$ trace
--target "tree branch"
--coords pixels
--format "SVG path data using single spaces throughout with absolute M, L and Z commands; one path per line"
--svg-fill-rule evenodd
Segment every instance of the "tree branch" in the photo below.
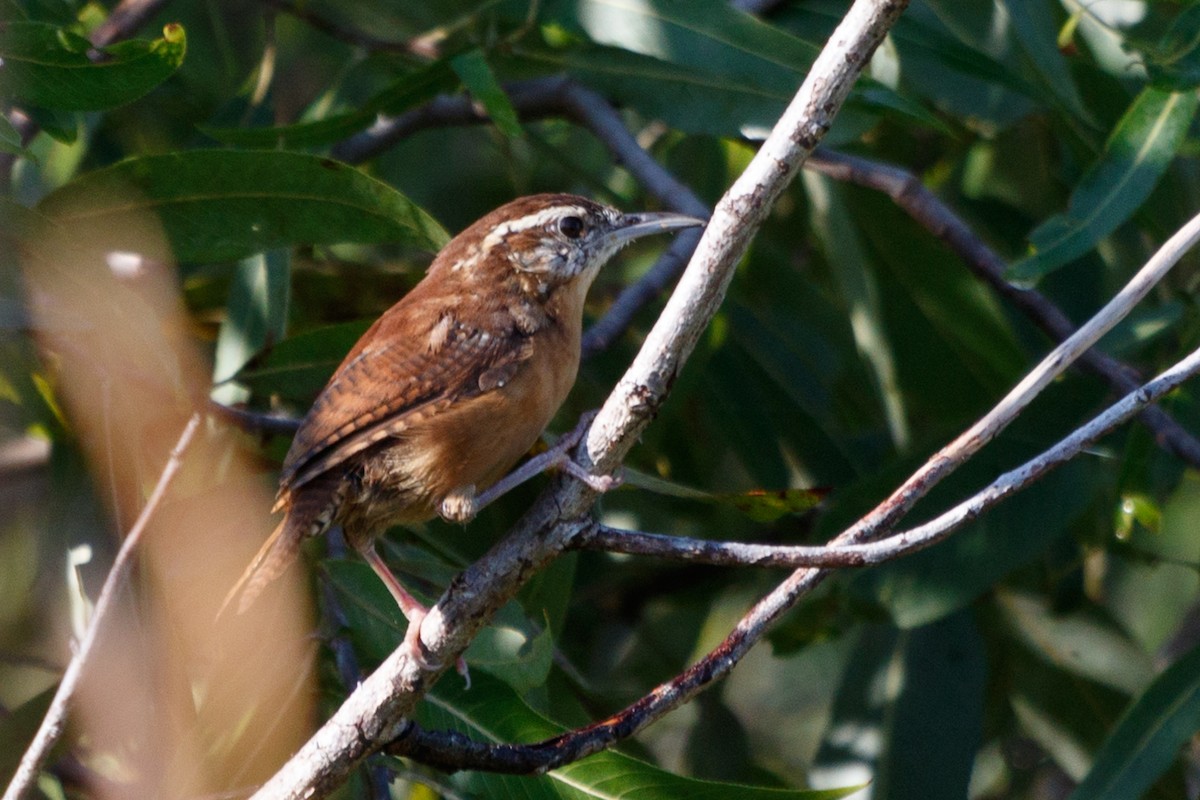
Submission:
M 616 467 L 667 394 L 673 379 L 718 307 L 735 266 L 744 253 L 754 230 L 830 125 L 857 76 L 907 3 L 858 0 L 843 19 L 784 115 L 755 158 L 716 209 L 696 253 L 641 352 L 594 421 L 582 456 L 605 468 Z M 405 718 L 433 680 L 455 659 L 500 606 L 586 526 L 585 518 L 596 494 L 579 482 L 559 476 L 503 541 L 457 577 L 422 622 L 421 637 L 429 658 L 442 665 L 432 669 L 413 662 L 404 648 L 393 653 L 349 698 L 285 766 L 255 796 L 261 799 L 324 796 L 367 756 L 401 734 L 406 728 Z M 671 699 L 674 706 L 691 696 L 682 693 Z
M 946 243 L 974 274 L 1021 311 L 1057 343 L 1068 338 L 1076 331 L 1073 324 L 1054 303 L 1035 289 L 1017 287 L 1005 279 L 1005 261 L 984 243 L 949 206 L 944 203 L 911 173 L 901 168 L 860 157 L 821 149 L 808 162 L 809 167 L 834 179 L 878 190 L 887 195 L 917 222 Z M 1200 467 L 1200 442 L 1159 406 L 1147 406 L 1140 415 L 1140 420 L 1154 435 L 1156 442 L 1195 467 Z M 1140 381 L 1134 370 L 1101 351 L 1089 348 L 1079 359 L 1082 366 L 1105 381 L 1117 393 L 1127 393 L 1136 389 Z

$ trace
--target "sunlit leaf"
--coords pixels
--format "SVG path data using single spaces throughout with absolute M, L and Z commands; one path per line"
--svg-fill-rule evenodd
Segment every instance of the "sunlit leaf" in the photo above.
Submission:
M 1175 92 L 1149 87 L 1142 91 L 1113 131 L 1099 160 L 1093 164 L 1073 191 L 1067 211 L 1046 221 L 1029 235 L 1033 254 L 1010 267 L 1009 276 L 1018 281 L 1033 281 L 1086 253 L 1135 213 L 1152 191 L 1181 144 L 1195 114 L 1198 100 L 1195 92 Z
M 3 66 L 0 96 L 19 104 L 71 111 L 89 111 L 113 108 L 137 99 L 168 78 L 182 64 L 187 46 L 184 28 L 175 24 L 165 26 L 162 38 L 155 40 L 129 40 L 105 49 L 102 57 L 92 57 L 93 48 L 87 40 L 67 30 L 39 22 L 10 22 L 0 27 L 0 62 Z

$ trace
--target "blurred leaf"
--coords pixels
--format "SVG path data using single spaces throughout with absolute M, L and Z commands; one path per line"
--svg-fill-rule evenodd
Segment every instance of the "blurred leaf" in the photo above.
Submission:
M 1195 92 L 1174 93 L 1148 86 L 1135 100 L 1112 133 L 1099 160 L 1093 164 L 1073 191 L 1067 212 L 1047 220 L 1029 235 L 1033 254 L 1009 267 L 1008 276 L 1016 281 L 1031 282 L 1088 252 L 1104 237 L 1113 232 L 1136 212 L 1156 185 L 1182 142 L 1196 111 L 1198 100 Z
M 200 126 L 204 133 L 221 142 L 246 147 L 267 147 L 290 148 L 317 147 L 332 144 L 348 138 L 374 124 L 381 115 L 397 115 L 431 99 L 439 93 L 452 90 L 456 86 L 455 74 L 447 61 L 437 61 L 421 69 L 403 74 L 378 93 L 367 100 L 356 110 L 332 115 L 321 119 L 268 128 L 217 127 Z
M 286 332 L 290 277 L 290 260 L 288 251 L 272 251 L 243 259 L 237 266 L 226 309 L 226 317 L 222 323 L 214 356 L 213 381 L 219 383 L 232 377 L 258 353 L 284 338 Z M 247 400 L 234 386 L 218 386 L 213 399 L 226 404 Z
M 482 51 L 475 49 L 451 59 L 451 65 L 469 92 L 483 105 L 492 121 L 503 134 L 510 138 L 518 138 L 523 134 L 518 116 L 508 97 L 497 81 Z
M 1051 4 L 1045 0 L 1006 0 L 1008 18 L 1019 41 L 1040 76 L 1044 85 L 1063 103 L 1067 110 L 1087 125 L 1096 126 L 1096 122 L 1080 96 L 1067 62 L 1060 48 L 1055 28 Z
M 1152 79 L 1159 88 L 1180 91 L 1194 89 L 1200 82 L 1200 6 L 1191 5 L 1181 10 L 1162 39 L 1158 41 L 1148 54 L 1146 66 Z
M 522 693 L 545 684 L 553 662 L 555 643 L 549 627 L 531 634 L 526 620 L 517 620 L 518 625 L 505 624 L 502 614 L 473 640 L 465 656 L 472 668 L 477 667 L 500 679 L 516 691 Z M 515 604 L 507 607 L 511 616 L 517 616 Z
M 967 796 L 976 752 L 982 740 L 984 692 L 988 665 L 981 638 L 968 612 L 961 612 L 936 623 L 907 632 L 901 636 L 902 661 L 899 692 L 890 693 L 891 706 L 885 717 L 885 750 L 880 756 L 872 796 L 878 800 L 912 798 L 955 800 Z M 933 765 L 937 768 L 916 769 L 917 764 Z
M 0 61 L 3 65 L 4 81 L 0 82 L 0 96 L 16 104 L 39 106 L 64 111 L 91 111 L 111 108 L 128 103 L 144 95 L 175 72 L 183 62 L 187 46 L 185 30 L 177 24 L 166 25 L 161 39 L 126 41 L 105 49 L 103 58 L 93 58 L 89 55 L 93 49 L 87 40 L 65 29 L 38 22 L 11 22 L 0 27 Z
M 1127 694 L 1137 693 L 1144 686 L 1154 670 L 1151 659 L 1114 626 L 1082 614 L 1056 614 L 1044 600 L 1014 591 L 998 592 L 998 605 L 1003 610 L 1016 637 L 1024 641 L 1030 650 L 1057 668 L 1088 678 Z
M 135 213 L 157 213 L 178 259 L 185 262 L 233 260 L 271 249 L 302 244 L 371 243 L 396 242 L 436 252 L 449 238 L 437 222 L 395 189 L 347 165 L 327 158 L 279 151 L 219 151 L 203 150 L 133 158 L 78 178 L 43 199 L 37 210 L 112 250 L 122 250 L 122 221 Z
M 326 384 L 335 369 L 370 325 L 370 321 L 357 321 L 318 329 L 285 339 L 245 365 L 234 378 L 249 388 L 259 397 L 279 396 L 284 401 L 306 407 Z
M 7 784 L 15 773 L 22 757 L 37 732 L 58 688 L 56 683 L 0 717 L 0 783 Z
M 1129 708 L 1096 755 L 1092 768 L 1071 796 L 1071 800 L 1122 800 L 1141 796 L 1177 760 L 1181 748 L 1200 730 L 1200 646 L 1180 658 L 1153 681 L 1143 694 Z
M 16 155 L 23 155 L 27 153 L 22 145 L 21 136 L 6 116 L 0 114 L 0 151 L 10 153 Z
M 818 51 L 816 47 L 719 0 L 693 0 L 685 4 L 661 0 L 550 0 L 545 14 L 587 34 L 596 43 L 618 47 L 664 61 L 750 81 L 756 85 L 797 86 L 796 77 L 807 71 Z
M 786 515 L 804 513 L 816 507 L 828 492 L 823 489 L 790 489 L 774 490 L 756 489 L 743 492 L 711 493 L 670 481 L 626 467 L 622 472 L 628 485 L 666 496 L 675 497 L 734 508 L 756 522 L 772 522 Z
M 1162 510 L 1154 500 L 1147 495 L 1135 493 L 1126 493 L 1122 497 L 1115 513 L 1114 535 L 1119 539 L 1126 540 L 1131 536 L 1136 523 L 1152 533 L 1158 533 L 1161 527 L 1162 517 Z
M 679 776 L 612 750 L 606 750 L 542 776 L 512 776 L 465 772 L 456 783 L 463 790 L 482 797 L 562 798 L 566 799 L 603 798 L 653 800 L 686 797 L 695 799 L 736 797 L 741 800 L 833 800 L 850 795 L 862 787 L 817 791 L 771 789 L 698 780 Z M 532 710 L 505 686 L 487 675 L 481 675 L 468 692 L 456 681 L 441 681 L 417 711 L 417 720 L 428 729 L 453 730 L 479 740 L 495 742 L 534 742 L 561 734 L 564 730 Z

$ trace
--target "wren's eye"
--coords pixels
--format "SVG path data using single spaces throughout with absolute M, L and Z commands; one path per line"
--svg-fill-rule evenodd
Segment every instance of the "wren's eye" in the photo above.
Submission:
M 569 239 L 578 239 L 582 234 L 584 230 L 584 224 L 583 220 L 576 216 L 567 216 L 560 220 L 558 226 L 560 232 Z

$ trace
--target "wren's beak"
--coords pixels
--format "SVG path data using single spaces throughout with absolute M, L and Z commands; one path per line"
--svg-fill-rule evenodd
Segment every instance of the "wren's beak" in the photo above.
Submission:
M 604 244 L 614 248 L 619 248 L 636 239 L 647 235 L 679 229 L 706 225 L 704 220 L 672 212 L 643 212 L 622 215 L 617 227 L 606 234 Z

